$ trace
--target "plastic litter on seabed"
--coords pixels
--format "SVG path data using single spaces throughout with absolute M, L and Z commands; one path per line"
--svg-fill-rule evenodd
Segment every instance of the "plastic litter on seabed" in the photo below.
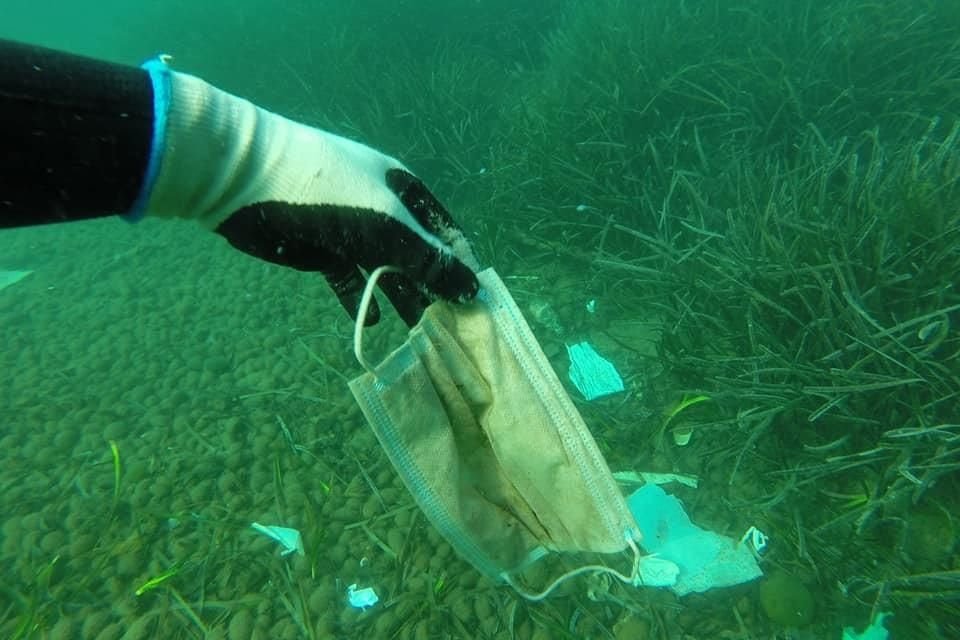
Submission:
M 754 554 L 766 547 L 766 536 L 754 528 L 749 529 L 743 543 L 700 528 L 693 524 L 679 501 L 656 484 L 647 484 L 628 496 L 627 503 L 643 534 L 642 547 L 660 561 L 673 563 L 677 569 L 672 583 L 664 584 L 664 578 L 669 577 L 671 572 L 661 570 L 659 583 L 649 586 L 668 586 L 679 596 L 694 592 L 703 592 L 712 588 L 730 586 L 756 579 L 762 575 Z
M 624 382 L 612 363 L 600 356 L 588 342 L 580 342 L 566 347 L 570 361 L 569 377 L 572 382 L 588 401 L 611 394 L 624 391 Z
M 861 633 L 856 632 L 852 627 L 844 627 L 842 634 L 842 640 L 888 640 L 889 636 L 889 632 L 883 624 L 884 620 L 893 615 L 888 612 L 878 612 L 867 628 Z
M 281 546 L 281 555 L 286 556 L 295 552 L 301 555 L 305 555 L 301 535 L 299 531 L 295 529 L 272 525 L 265 525 L 255 522 L 250 526 L 260 533 L 278 542 Z
M 351 584 L 347 589 L 347 595 L 349 604 L 354 608 L 365 609 L 373 606 L 380 600 L 372 587 L 358 588 L 357 584 Z

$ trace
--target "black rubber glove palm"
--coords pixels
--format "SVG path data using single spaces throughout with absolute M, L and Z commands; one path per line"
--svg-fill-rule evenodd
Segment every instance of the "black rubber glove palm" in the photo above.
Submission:
M 478 286 L 473 270 L 447 251 L 443 251 L 385 212 L 330 204 L 293 204 L 272 200 L 246 206 L 229 217 L 215 229 L 236 248 L 261 259 L 300 270 L 321 272 L 346 311 L 355 319 L 365 282 L 364 273 L 386 264 L 400 268 L 404 274 L 383 274 L 378 284 L 405 322 L 413 326 L 433 297 L 451 300 L 467 300 L 476 294 Z M 403 169 L 389 169 L 383 181 L 424 230 L 437 238 L 463 237 L 447 211 L 419 179 Z M 365 324 L 374 324 L 380 317 L 375 301 L 368 310 Z

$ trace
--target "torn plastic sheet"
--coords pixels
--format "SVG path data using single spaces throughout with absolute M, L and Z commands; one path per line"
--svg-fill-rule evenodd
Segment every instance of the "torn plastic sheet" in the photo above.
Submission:
M 265 525 L 255 522 L 250 526 L 260 533 L 278 542 L 281 546 L 281 555 L 285 556 L 295 552 L 304 555 L 304 550 L 301 535 L 299 531 L 295 529 L 272 525 Z
M 568 375 L 571 381 L 588 401 L 607 395 L 623 391 L 624 387 L 623 381 L 613 364 L 599 355 L 593 347 L 587 342 L 581 342 L 566 346 L 571 363 Z
M 348 601 L 351 606 L 356 608 L 365 609 L 373 606 L 380 600 L 372 587 L 358 588 L 357 584 L 351 584 L 347 590 Z
M 842 640 L 888 640 L 889 636 L 889 630 L 885 627 L 883 623 L 885 619 L 893 615 L 889 612 L 877 612 L 870 624 L 862 633 L 857 631 L 851 627 L 844 627 L 842 634 Z
M 669 587 L 680 596 L 693 592 L 703 592 L 716 587 L 732 586 L 763 576 L 751 548 L 734 540 L 700 528 L 693 524 L 677 499 L 655 484 L 646 484 L 628 497 L 627 503 L 643 535 L 642 545 L 647 552 L 661 559 L 674 563 L 679 569 L 675 583 Z

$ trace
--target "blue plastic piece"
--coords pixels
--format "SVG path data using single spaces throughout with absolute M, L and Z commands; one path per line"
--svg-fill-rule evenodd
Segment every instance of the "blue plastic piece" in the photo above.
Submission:
M 670 588 L 680 596 L 693 592 L 703 592 L 716 587 L 732 586 L 758 578 L 762 573 L 750 549 L 734 540 L 700 528 L 693 524 L 677 499 L 656 485 L 649 484 L 643 486 L 628 497 L 627 503 L 643 535 L 641 545 L 649 553 L 676 564 L 680 569 L 676 583 Z
M 845 627 L 843 630 L 842 640 L 888 640 L 889 636 L 889 632 L 883 625 L 883 621 L 892 614 L 888 612 L 879 612 L 868 627 L 861 633 L 856 632 L 852 627 Z
M 623 381 L 613 364 L 599 355 L 589 343 L 582 342 L 566 346 L 571 363 L 569 374 L 570 380 L 588 401 L 607 395 L 623 391 L 624 387 Z

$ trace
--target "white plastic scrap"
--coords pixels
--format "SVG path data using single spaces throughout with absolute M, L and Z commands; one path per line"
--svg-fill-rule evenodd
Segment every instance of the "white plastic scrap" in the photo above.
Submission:
M 371 607 L 379 601 L 379 597 L 371 587 L 358 589 L 357 584 L 351 584 L 347 589 L 347 595 L 349 604 L 355 608 L 364 609 Z
M 878 612 L 873 619 L 868 627 L 862 633 L 858 633 L 853 627 L 844 627 L 842 634 L 842 640 L 888 640 L 889 636 L 889 632 L 886 628 L 883 623 L 885 619 L 894 615 L 889 612 Z
M 304 550 L 301 535 L 299 531 L 295 529 L 272 525 L 265 525 L 255 522 L 250 526 L 258 532 L 278 542 L 281 546 L 281 555 L 286 556 L 295 552 L 304 555 Z
M 740 540 L 740 544 L 742 545 L 747 542 L 749 542 L 752 549 L 756 554 L 760 554 L 766 549 L 769 539 L 767 535 L 754 526 L 750 526 Z
M 572 382 L 588 401 L 607 395 L 623 391 L 624 387 L 623 381 L 613 364 L 599 355 L 588 342 L 581 342 L 571 345 L 566 345 L 571 364 L 569 372 L 569 377 Z

